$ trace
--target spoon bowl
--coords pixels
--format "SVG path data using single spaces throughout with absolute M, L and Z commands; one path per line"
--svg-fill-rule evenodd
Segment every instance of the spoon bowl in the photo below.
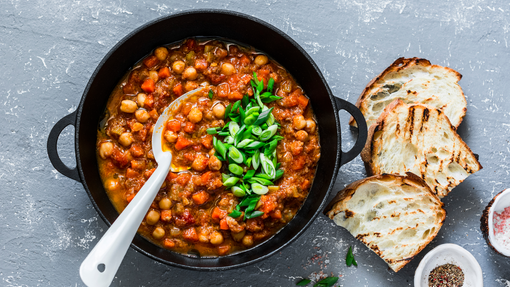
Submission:
M 173 115 L 174 110 L 185 100 L 201 92 L 206 87 L 200 87 L 185 94 L 172 102 L 159 117 L 154 127 L 152 137 L 152 148 L 155 159 L 158 164 L 157 168 L 133 199 L 119 216 L 81 264 L 80 269 L 80 276 L 83 282 L 88 286 L 109 286 L 113 279 L 136 233 L 141 223 L 171 168 L 172 156 L 171 152 L 164 151 L 162 147 L 162 140 L 165 124 L 169 118 Z

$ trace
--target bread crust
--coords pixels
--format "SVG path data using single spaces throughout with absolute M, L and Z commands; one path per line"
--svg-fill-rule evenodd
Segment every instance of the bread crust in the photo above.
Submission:
M 424 191 L 435 205 L 441 212 L 442 216 L 435 220 L 438 221 L 436 230 L 432 233 L 428 234 L 427 238 L 415 251 L 410 254 L 406 254 L 405 258 L 397 260 L 392 260 L 384 259 L 380 250 L 372 247 L 361 239 L 359 238 L 368 247 L 386 261 L 386 262 L 396 273 L 408 263 L 435 238 L 446 218 L 446 210 L 444 210 L 444 205 L 437 196 L 423 180 L 418 176 L 410 172 L 405 175 L 389 174 L 384 174 L 374 175 L 354 182 L 346 186 L 343 190 L 339 191 L 333 199 L 327 206 L 324 212 L 324 214 L 333 220 L 336 215 L 345 210 L 347 210 L 346 206 L 348 201 L 352 198 L 358 188 L 368 182 L 380 180 L 386 182 L 391 182 L 392 185 L 407 185 Z
M 379 170 L 374 162 L 375 153 L 379 148 L 381 144 L 378 145 L 374 143 L 374 137 L 377 132 L 383 130 L 388 121 L 387 118 L 397 109 L 406 107 L 410 109 L 413 108 L 419 108 L 430 111 L 436 111 L 441 118 L 446 121 L 448 126 L 451 127 L 453 134 L 457 141 L 460 142 L 461 148 L 467 152 L 474 159 L 476 167 L 470 170 L 470 174 L 482 169 L 483 168 L 474 154 L 467 144 L 462 139 L 456 132 L 455 127 L 450 123 L 449 118 L 442 114 L 442 112 L 434 107 L 420 104 L 408 105 L 401 100 L 397 99 L 386 107 L 378 119 L 377 122 L 370 127 L 368 132 L 367 141 L 360 155 L 365 166 L 366 171 L 368 176 L 385 172 Z M 447 195 L 449 191 L 445 194 L 438 190 L 436 186 L 430 186 L 431 189 L 441 198 Z M 390 171 L 399 173 L 404 171 Z
M 366 110 L 362 103 L 367 101 L 370 94 L 369 92 L 378 86 L 378 82 L 384 79 L 388 74 L 402 71 L 418 65 L 425 67 L 436 68 L 441 68 L 451 72 L 452 75 L 455 75 L 457 82 L 461 80 L 462 76 L 460 73 L 448 67 L 444 67 L 439 65 L 432 65 L 429 60 L 422 58 L 415 57 L 411 58 L 406 58 L 402 57 L 397 59 L 388 67 L 378 75 L 371 80 L 364 89 L 358 98 L 356 102 L 356 107 L 360 109 L 365 116 L 366 114 Z M 465 116 L 468 108 L 464 107 L 461 112 L 460 120 L 455 127 L 457 128 L 460 124 Z M 352 126 L 357 127 L 357 125 L 352 115 L 348 123 Z M 463 101 L 467 103 L 466 101 L 464 92 L 461 90 Z

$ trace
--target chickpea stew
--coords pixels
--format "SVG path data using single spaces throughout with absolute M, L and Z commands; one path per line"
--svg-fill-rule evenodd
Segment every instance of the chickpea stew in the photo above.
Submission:
M 265 55 L 242 46 L 215 40 L 186 39 L 182 44 L 157 48 L 130 71 L 114 90 L 107 104 L 106 115 L 98 130 L 97 153 L 100 174 L 109 198 L 120 213 L 138 192 L 157 166 L 151 148 L 152 129 L 160 114 L 172 101 L 187 92 L 203 86 L 203 92 L 188 99 L 175 109 L 173 117 L 166 123 L 162 145 L 173 154 L 172 165 L 182 171 L 169 173 L 139 229 L 139 233 L 156 244 L 180 253 L 199 252 L 201 256 L 221 256 L 244 250 L 265 241 L 288 223 L 295 215 L 308 195 L 320 156 L 319 135 L 311 106 L 303 91 L 287 71 Z

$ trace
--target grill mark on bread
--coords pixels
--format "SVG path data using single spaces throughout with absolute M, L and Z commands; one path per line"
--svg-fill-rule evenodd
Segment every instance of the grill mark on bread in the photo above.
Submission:
M 346 210 L 345 213 L 345 217 L 346 219 L 352 217 L 354 217 L 355 213 L 350 210 Z

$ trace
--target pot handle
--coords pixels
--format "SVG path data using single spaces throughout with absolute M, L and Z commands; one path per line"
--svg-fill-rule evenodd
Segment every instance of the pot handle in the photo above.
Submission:
M 349 151 L 345 152 L 341 151 L 341 160 L 340 165 L 344 165 L 354 159 L 362 150 L 365 145 L 368 136 L 366 120 L 360 110 L 354 105 L 349 102 L 334 96 L 337 111 L 344 110 L 348 112 L 353 117 L 356 122 L 358 126 L 358 133 L 357 138 L 355 144 Z
M 56 170 L 62 174 L 68 177 L 77 181 L 81 181 L 80 178 L 79 173 L 76 167 L 71 169 L 64 164 L 58 155 L 57 146 L 58 139 L 63 129 L 70 125 L 75 126 L 76 120 L 76 111 L 59 120 L 52 128 L 48 137 L 47 146 L 47 150 L 50 161 Z

